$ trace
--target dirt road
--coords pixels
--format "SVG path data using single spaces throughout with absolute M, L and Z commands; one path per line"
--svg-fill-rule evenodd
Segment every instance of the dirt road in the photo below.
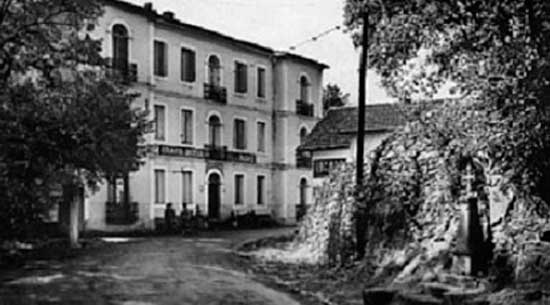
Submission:
M 212 304 L 263 304 L 298 305 L 299 303 L 285 293 L 274 290 L 258 282 L 241 267 L 244 262 L 230 252 L 234 245 L 247 239 L 288 232 L 288 229 L 278 230 L 214 232 L 191 238 L 167 237 L 123 240 L 113 240 L 109 243 L 85 252 L 72 259 L 60 261 L 39 261 L 29 262 L 24 268 L 0 274 L 0 305 L 63 304 L 82 304 L 99 305 L 103 304 L 124 305 L 197 304 L 205 305 Z

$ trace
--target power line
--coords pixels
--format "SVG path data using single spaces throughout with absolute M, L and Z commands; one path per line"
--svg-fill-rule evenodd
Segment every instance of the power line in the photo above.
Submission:
M 316 42 L 318 39 L 328 35 L 329 34 L 334 31 L 340 30 L 342 26 L 338 25 L 337 25 L 316 35 L 311 38 L 305 40 L 295 45 L 289 47 L 289 49 L 293 51 L 297 49 L 299 47 L 310 42 Z

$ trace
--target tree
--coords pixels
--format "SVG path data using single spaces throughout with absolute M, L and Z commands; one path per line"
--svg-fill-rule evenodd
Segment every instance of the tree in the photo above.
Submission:
M 135 95 L 127 93 L 127 89 L 117 77 L 109 77 L 100 54 L 100 42 L 92 39 L 86 34 L 102 11 L 99 2 L 83 0 L 1 0 L 0 5 L 0 109 L 0 127 L 3 131 L 0 137 L 0 191 L 3 200 L 0 215 L 3 237 L 15 237 L 28 235 L 34 224 L 39 223 L 44 211 L 52 207 L 49 194 L 53 185 L 63 184 L 71 202 L 71 242 L 76 245 L 77 240 L 75 198 L 82 193 L 78 191 L 86 184 L 92 188 L 108 174 L 131 171 L 139 161 L 139 143 L 149 124 L 146 120 L 146 113 L 131 106 Z
M 345 95 L 337 84 L 330 84 L 329 82 L 323 90 L 323 110 L 325 114 L 330 108 L 335 107 L 340 107 L 345 105 L 348 101 L 349 95 L 347 92 Z
M 550 69 L 550 2 L 542 0 L 516 0 L 498 1 L 458 0 L 446 1 L 424 0 L 345 0 L 345 24 L 352 34 L 356 46 L 362 39 L 359 29 L 363 21 L 361 16 L 365 9 L 368 13 L 368 28 L 369 68 L 374 69 L 381 75 L 383 84 L 393 96 L 409 97 L 415 94 L 431 95 L 448 82 L 453 83 L 455 92 L 472 101 L 465 114 L 483 111 L 488 115 L 482 117 L 471 115 L 460 119 L 465 129 L 454 131 L 454 136 L 463 136 L 464 130 L 470 130 L 475 116 L 475 123 L 486 127 L 476 129 L 470 140 L 457 149 L 455 153 L 474 154 L 481 151 L 513 173 L 512 180 L 525 187 L 517 191 L 524 194 L 538 194 L 550 202 L 550 197 L 544 186 L 550 179 L 550 161 L 545 156 L 550 148 L 550 122 L 546 100 L 549 95 Z M 453 139 L 445 136 L 442 143 L 451 143 Z M 441 130 L 437 127 L 434 134 L 441 139 Z M 438 127 L 445 128 L 445 123 Z

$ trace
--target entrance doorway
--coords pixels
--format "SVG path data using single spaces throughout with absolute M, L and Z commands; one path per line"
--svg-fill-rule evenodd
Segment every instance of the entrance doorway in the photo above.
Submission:
M 210 173 L 208 180 L 208 217 L 211 219 L 219 219 L 220 215 L 220 193 L 221 179 L 218 173 Z

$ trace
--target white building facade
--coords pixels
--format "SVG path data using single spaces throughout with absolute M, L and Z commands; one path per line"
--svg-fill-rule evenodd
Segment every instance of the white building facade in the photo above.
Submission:
M 146 135 L 143 163 L 136 172 L 121 173 L 109 179 L 95 192 L 88 192 L 85 202 L 85 224 L 87 230 L 151 229 L 163 218 L 166 204 L 171 203 L 178 213 L 184 202 L 190 210 L 199 210 L 213 219 L 225 219 L 232 213 L 239 214 L 253 210 L 258 214 L 268 214 L 280 222 L 292 224 L 295 220 L 295 206 L 299 201 L 300 187 L 306 189 L 311 199 L 312 174 L 308 164 L 296 163 L 296 149 L 322 115 L 322 85 L 323 71 L 327 66 L 314 60 L 292 54 L 280 52 L 249 42 L 240 40 L 206 29 L 181 22 L 170 11 L 159 15 L 149 3 L 142 7 L 120 1 L 105 1 L 105 12 L 90 35 L 103 41 L 102 55 L 111 60 L 112 68 L 122 73 L 131 85 L 130 91 L 139 93 L 134 106 L 149 110 L 155 131 Z

